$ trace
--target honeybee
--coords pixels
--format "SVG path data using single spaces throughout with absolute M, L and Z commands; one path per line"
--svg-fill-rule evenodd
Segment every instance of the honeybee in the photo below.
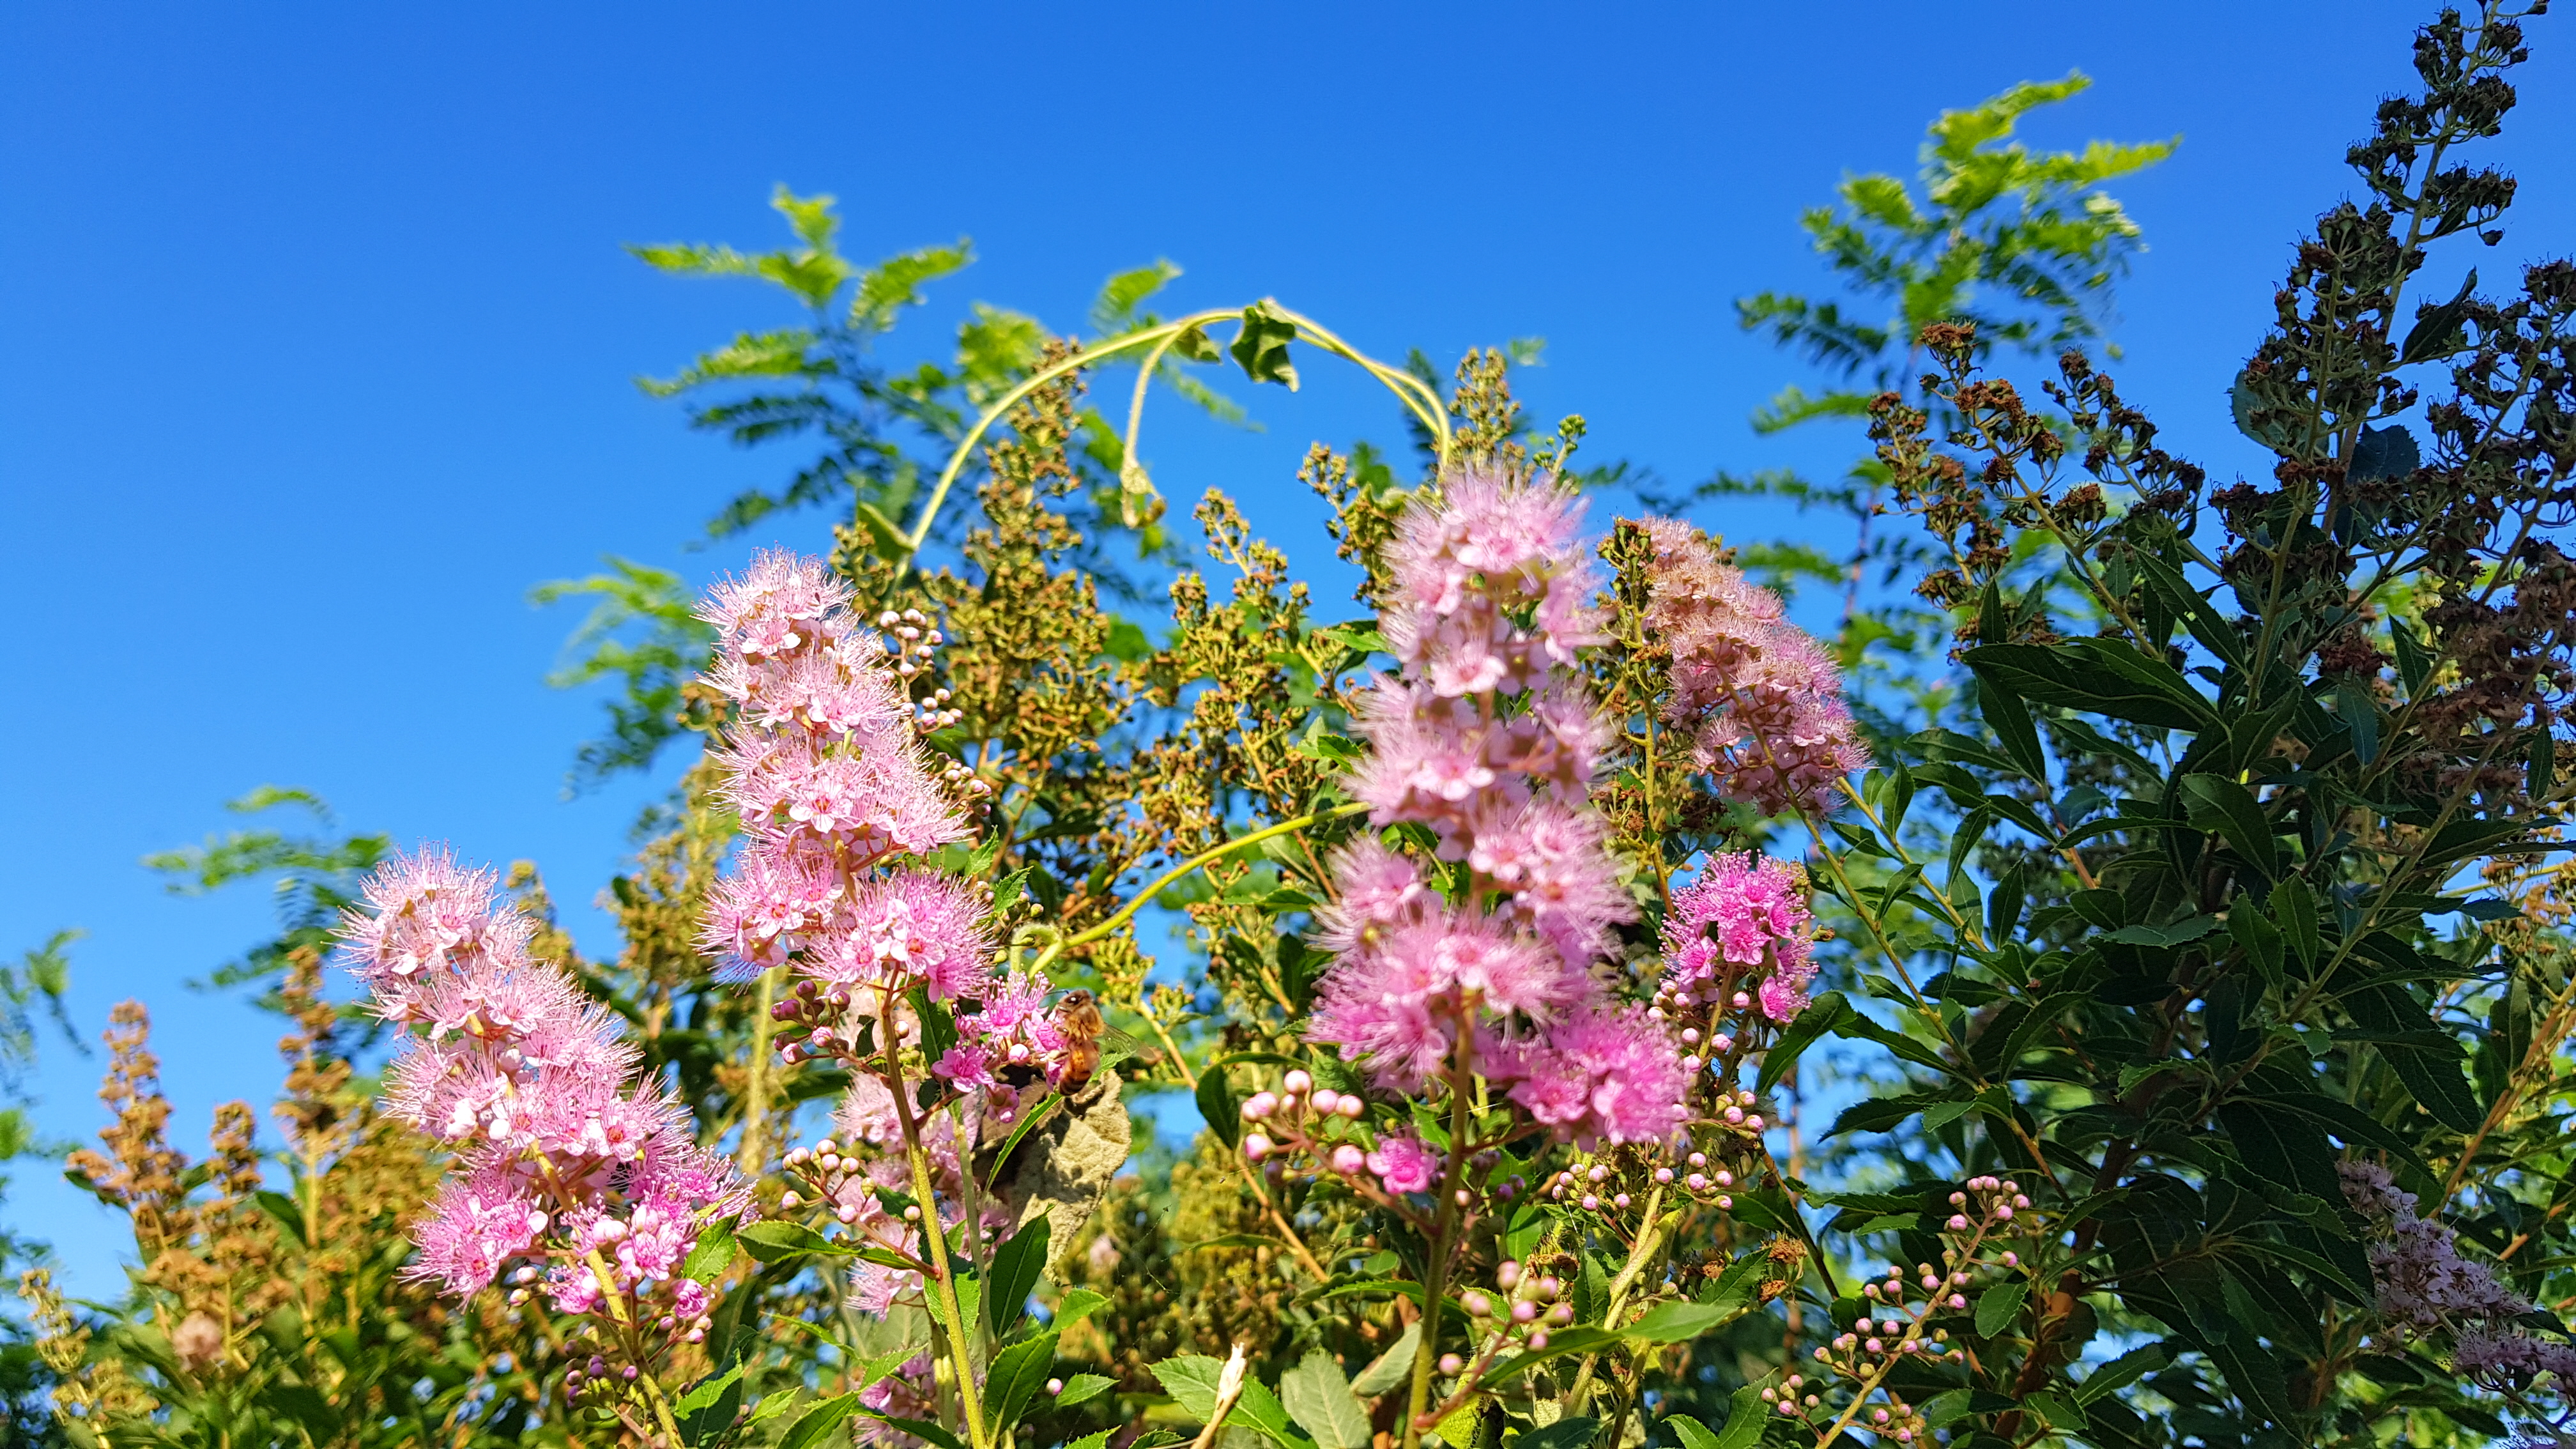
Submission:
M 1087 1084 L 1097 1070 L 1102 1059 L 1100 1040 L 1106 1024 L 1091 992 L 1077 989 L 1067 993 L 1054 1010 L 1052 1019 L 1065 1041 L 1064 1053 L 1065 1071 L 1058 1090 L 1069 1096 Z

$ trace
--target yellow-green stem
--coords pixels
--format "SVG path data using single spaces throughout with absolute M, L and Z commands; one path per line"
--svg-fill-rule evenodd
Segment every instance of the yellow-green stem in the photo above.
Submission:
M 594 1246 L 586 1253 L 586 1260 L 594 1275 L 602 1296 L 609 1306 L 613 1318 L 627 1337 L 629 1351 L 640 1358 L 641 1342 L 634 1318 L 624 1298 L 615 1285 L 614 1274 L 598 1249 Z M 678 1449 L 682 1441 L 675 1421 L 660 1389 L 656 1375 L 638 1362 L 638 1384 L 658 1423 L 673 1449 Z
M 1452 1101 L 1447 1171 L 1443 1175 L 1423 1310 L 1423 1332 L 1417 1348 L 1402 1439 L 1403 1449 L 1417 1449 L 1423 1429 L 1419 1422 L 1429 1404 L 1430 1389 L 1438 1354 L 1437 1343 L 1461 1210 L 1458 1198 L 1466 1182 L 1469 1163 L 1469 1061 L 1473 1040 L 1470 1026 L 1462 1021 L 1455 1049 L 1450 1085 Z
M 1617 1319 L 1647 1259 L 1660 1244 L 1666 1225 L 1658 1216 L 1664 1187 L 1659 1184 L 1651 1189 L 1644 1204 L 1643 1227 L 1627 1262 L 1610 1286 L 1609 1300 L 1604 1312 L 1602 1328 L 1615 1331 Z M 1586 1401 L 1599 1359 L 1598 1353 L 1585 1356 L 1564 1406 L 1567 1415 L 1578 1413 Z
M 899 1068 L 891 1002 L 880 1018 L 887 1038 L 885 1053 L 890 1087 L 904 1141 L 924 1237 L 929 1249 L 926 1257 L 932 1268 L 934 1307 L 947 1334 L 965 1422 L 973 1449 L 989 1449 L 962 1309 L 954 1287 L 952 1268 L 920 1129 Z
M 1138 891 L 1127 905 L 1097 925 L 1047 945 L 1033 964 L 1042 969 L 1065 949 L 1103 938 L 1117 930 L 1168 886 L 1199 869 L 1239 849 L 1329 820 L 1365 813 L 1370 807 L 1364 803 L 1355 802 L 1303 815 L 1227 841 L 1166 871 Z
M 775 1023 L 772 1013 L 776 1002 L 777 971 L 765 970 L 759 975 L 746 1087 L 744 1092 L 743 1122 L 736 1164 L 747 1178 L 757 1178 L 765 1165 L 767 1144 L 765 1140 Z

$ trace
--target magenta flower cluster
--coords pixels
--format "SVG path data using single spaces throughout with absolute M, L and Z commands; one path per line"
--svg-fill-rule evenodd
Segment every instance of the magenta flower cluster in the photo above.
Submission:
M 1721 794 L 1767 813 L 1831 811 L 1845 777 L 1867 766 L 1868 757 L 1842 695 L 1837 666 L 1814 639 L 1785 620 L 1780 599 L 1720 560 L 1710 539 L 1688 523 L 1652 518 L 1643 524 L 1654 549 L 1649 571 L 1648 623 L 1671 655 L 1672 692 L 1665 708 L 1668 721 L 1691 735 L 1697 763 L 1715 777 Z
M 526 1288 L 539 1274 L 558 1311 L 588 1315 L 617 1294 L 638 1319 L 676 1337 L 701 1335 L 710 1304 L 706 1288 L 677 1274 L 704 1225 L 750 1212 L 750 1192 L 729 1165 L 699 1149 L 678 1106 L 637 1075 L 638 1055 L 615 1016 L 590 999 L 561 970 L 530 957 L 531 922 L 502 896 L 492 872 L 466 869 L 442 850 L 398 857 L 371 875 L 341 930 L 340 960 L 367 987 L 374 1012 L 406 1032 L 386 1093 L 389 1112 L 448 1145 L 458 1170 L 415 1233 L 421 1256 L 409 1271 L 461 1296 L 486 1286 L 516 1259 L 513 1281 Z
M 1803 1010 L 1817 969 L 1812 955 L 1814 936 L 1803 871 L 1795 865 L 1751 852 L 1708 859 L 1693 884 L 1675 891 L 1662 929 L 1666 974 L 1658 1004 L 1679 1009 L 1701 1007 L 1742 1012 L 1756 1005 L 1775 1024 L 1787 1024 Z
M 1667 1141 L 1679 1131 L 1688 1082 L 1677 1047 L 1641 1007 L 1612 1003 L 1591 971 L 1637 912 L 1604 846 L 1605 824 L 1587 796 L 1609 734 L 1578 665 L 1579 650 L 1602 639 L 1591 600 L 1599 581 L 1580 542 L 1581 500 L 1557 485 L 1469 471 L 1443 480 L 1439 499 L 1409 509 L 1386 555 L 1393 581 L 1380 629 L 1402 671 L 1374 682 L 1355 724 L 1373 749 L 1350 783 L 1378 827 L 1412 823 L 1430 831 L 1436 860 L 1451 864 L 1449 893 L 1435 888 L 1419 861 L 1369 839 L 1335 856 L 1336 904 L 1321 914 L 1318 940 L 1338 957 L 1320 991 L 1310 1036 L 1366 1066 L 1378 1088 L 1407 1095 L 1478 1072 L 1564 1140 Z

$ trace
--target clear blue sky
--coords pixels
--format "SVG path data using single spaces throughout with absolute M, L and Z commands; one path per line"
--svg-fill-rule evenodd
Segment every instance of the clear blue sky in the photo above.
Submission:
M 2380 95 L 2407 84 L 2408 31 L 2430 8 L 2380 0 L 1923 6 L 1862 0 L 1840 5 L 762 6 L 10 6 L 0 26 L 0 553 L 18 636 L 0 742 L 0 952 L 77 924 L 75 1011 L 86 1032 L 124 995 L 152 1003 L 181 1141 L 197 1151 L 213 1103 L 274 1090 L 273 1020 L 185 986 L 262 933 L 266 900 L 166 898 L 136 858 L 226 825 L 219 802 L 265 781 L 321 791 L 350 825 L 543 864 L 588 946 L 612 944 L 589 900 L 616 864 L 645 782 L 564 803 L 560 777 L 598 706 L 540 686 L 572 618 L 530 610 L 524 590 L 616 552 L 705 575 L 760 542 L 817 543 L 821 519 L 791 520 L 736 548 L 686 555 L 677 546 L 734 490 L 779 476 L 782 457 L 733 453 L 630 385 L 742 326 L 787 320 L 750 287 L 663 280 L 619 252 L 627 240 L 774 241 L 773 183 L 840 195 L 859 257 L 971 235 L 983 260 L 908 325 L 904 346 L 936 349 L 970 300 L 1009 304 L 1071 330 L 1104 275 L 1165 255 L 1189 269 L 1174 298 L 1198 306 L 1274 294 L 1384 355 L 1545 336 L 1547 365 L 1523 379 L 1536 412 L 1588 414 L 1595 449 L 1688 482 L 1721 467 L 1834 466 L 1858 451 L 1856 434 L 1757 440 L 1744 415 L 1801 369 L 1733 326 L 1732 297 L 1821 280 L 1793 219 L 1849 169 L 1910 170 L 1925 121 L 2018 81 L 2085 68 L 2099 85 L 2029 128 L 2039 144 L 2185 136 L 2176 159 L 2118 188 L 2151 243 L 2123 296 L 2126 389 L 2219 476 L 2260 463 L 2227 426 L 2220 389 L 2263 330 L 2290 239 L 2352 185 L 2339 159 Z M 1164 409 L 1147 452 L 1170 495 L 1224 486 L 1300 561 L 1330 560 L 1292 471 L 1308 439 L 1396 438 L 1387 404 L 1312 361 L 1304 394 L 1250 393 L 1266 432 L 1230 432 Z M 2502 159 L 2526 187 L 2490 282 L 2576 234 L 2576 29 L 2543 19 Z M 60 1247 L 77 1291 L 114 1291 L 114 1251 L 95 1210 L 37 1166 L 22 1168 L 5 1212 Z M 58 1139 L 94 1132 L 96 1068 L 48 1042 L 41 1122 Z M 1703 520 L 1740 536 L 1796 526 L 1742 513 Z

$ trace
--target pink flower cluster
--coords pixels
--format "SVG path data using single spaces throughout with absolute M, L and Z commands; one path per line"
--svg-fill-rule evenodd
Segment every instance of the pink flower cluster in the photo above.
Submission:
M 2513 1323 L 2534 1306 L 2507 1288 L 2487 1265 L 2459 1255 L 2453 1230 L 2436 1220 L 2417 1216 L 2417 1195 L 2396 1188 L 2387 1169 L 2367 1161 L 2347 1161 L 2338 1165 L 2346 1200 L 2378 1231 L 2368 1250 L 2380 1317 L 2411 1335 L 2449 1329 L 2453 1336 L 2453 1368 L 2459 1375 L 2498 1387 L 2526 1387 L 2534 1377 L 2547 1373 L 2561 1392 L 2576 1386 L 2576 1346 L 2532 1338 Z
M 1648 623 L 1671 654 L 1672 691 L 1665 716 L 1675 727 L 1691 732 L 1697 763 L 1716 777 L 1721 794 L 1769 813 L 1830 811 L 1844 779 L 1869 762 L 1843 698 L 1836 665 L 1814 639 L 1785 620 L 1779 598 L 1718 559 L 1714 545 L 1697 528 L 1671 519 L 1649 519 L 1643 526 L 1655 548 L 1649 570 Z
M 415 1234 L 422 1256 L 409 1271 L 461 1296 L 487 1286 L 514 1258 L 531 1260 L 513 1276 L 524 1287 L 547 1261 L 546 1290 L 564 1313 L 592 1313 L 611 1292 L 629 1301 L 640 1319 L 694 1338 L 710 1305 L 704 1286 L 676 1275 L 705 1223 L 750 1212 L 750 1193 L 729 1165 L 697 1147 L 676 1105 L 637 1078 L 638 1055 L 614 1015 L 585 996 L 563 972 L 530 956 L 531 922 L 501 897 L 493 872 L 465 869 L 443 850 L 396 857 L 372 875 L 341 929 L 340 961 L 366 986 L 375 1012 L 407 1033 L 390 1073 L 389 1110 L 454 1150 L 459 1169 Z
M 1814 936 L 1803 871 L 1795 864 L 1751 853 L 1710 858 L 1693 884 L 1675 891 L 1663 929 L 1666 969 L 1660 1004 L 1744 1011 L 1756 1002 L 1773 1023 L 1786 1024 L 1805 1008 L 1816 969 L 1812 956 Z
M 1599 581 L 1579 541 L 1582 501 L 1559 486 L 1470 472 L 1443 480 L 1440 502 L 1415 504 L 1387 552 L 1394 583 L 1380 625 L 1402 673 L 1375 681 L 1355 725 L 1373 749 L 1350 783 L 1379 827 L 1409 822 L 1429 827 L 1438 859 L 1464 866 L 1458 900 L 1443 896 L 1416 861 L 1370 839 L 1343 849 L 1333 863 L 1338 902 L 1320 914 L 1318 941 L 1338 956 L 1320 991 L 1310 1036 L 1367 1065 L 1378 1087 L 1407 1095 L 1468 1064 L 1568 1141 L 1665 1141 L 1679 1130 L 1687 1081 L 1677 1048 L 1642 1012 L 1613 1009 L 1590 971 L 1637 912 L 1604 846 L 1604 827 L 1587 794 L 1609 734 L 1577 666 L 1579 650 L 1601 639 L 1590 599 Z
M 972 797 L 983 786 L 954 766 L 937 778 L 918 736 L 928 719 L 910 700 L 904 674 L 925 630 L 894 615 L 878 621 L 901 641 L 901 657 L 853 615 L 849 590 L 818 561 L 771 550 L 758 555 L 746 576 L 717 585 L 700 614 L 718 629 L 718 659 L 705 682 L 740 708 L 715 758 L 725 776 L 724 797 L 739 813 L 747 837 L 739 861 L 713 895 L 704 940 L 735 972 L 748 975 L 797 958 L 804 973 L 835 985 L 897 995 L 925 982 L 945 994 L 982 969 L 990 950 L 976 922 L 981 910 L 951 882 L 927 872 L 907 871 L 883 881 L 865 881 L 862 873 L 894 856 L 921 853 L 966 837 L 968 825 L 951 793 Z

